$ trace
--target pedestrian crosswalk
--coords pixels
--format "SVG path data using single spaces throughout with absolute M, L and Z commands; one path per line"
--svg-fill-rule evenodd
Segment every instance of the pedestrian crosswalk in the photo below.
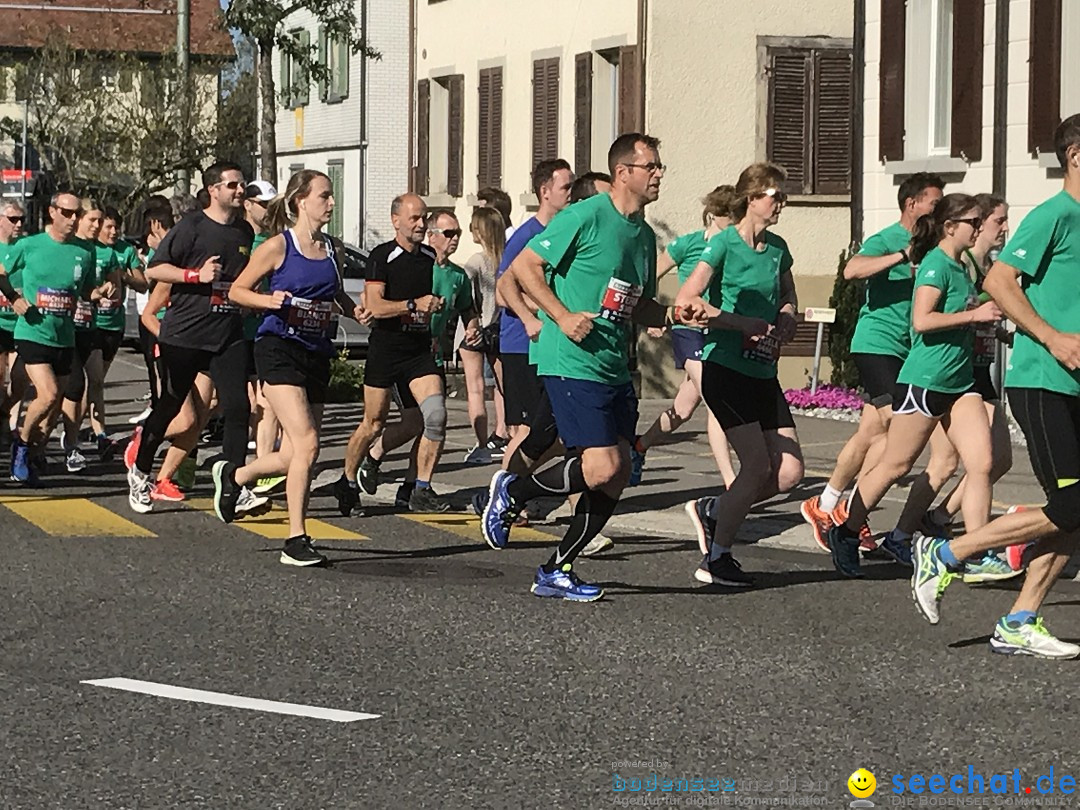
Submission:
M 67 537 L 157 537 L 155 533 L 86 498 L 27 494 L 0 494 L 0 505 L 51 536 Z
M 231 524 L 240 529 L 269 539 L 284 540 L 290 537 L 287 513 L 282 505 L 274 503 L 270 511 L 258 516 L 245 517 Z M 367 536 L 326 522 L 308 517 L 306 522 L 308 535 L 315 541 L 326 540 L 354 540 L 359 541 L 369 539 Z M 216 519 L 212 498 L 192 498 L 184 502 L 185 506 L 212 515 Z

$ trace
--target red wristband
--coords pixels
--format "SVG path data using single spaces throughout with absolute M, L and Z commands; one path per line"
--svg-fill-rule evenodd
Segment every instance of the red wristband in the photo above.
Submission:
M 195 284 L 200 283 L 200 269 L 186 269 L 184 272 L 184 283 Z

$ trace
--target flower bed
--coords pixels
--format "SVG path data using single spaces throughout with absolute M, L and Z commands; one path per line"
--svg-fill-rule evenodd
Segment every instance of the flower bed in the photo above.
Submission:
M 865 402 L 858 392 L 846 387 L 824 384 L 819 386 L 817 391 L 812 394 L 809 388 L 801 389 L 788 389 L 784 392 L 786 400 L 794 413 L 802 415 L 829 418 L 841 421 L 858 421 L 859 415 Z

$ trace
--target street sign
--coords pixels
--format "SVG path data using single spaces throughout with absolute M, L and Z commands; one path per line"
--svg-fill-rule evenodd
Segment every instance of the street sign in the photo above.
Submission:
M 805 322 L 828 323 L 834 323 L 836 320 L 836 308 L 824 308 L 818 307 L 816 308 L 806 308 L 804 315 Z

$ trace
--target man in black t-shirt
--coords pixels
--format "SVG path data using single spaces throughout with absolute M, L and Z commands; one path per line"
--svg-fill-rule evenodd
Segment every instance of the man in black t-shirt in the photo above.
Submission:
M 153 487 L 150 479 L 154 458 L 170 423 L 179 412 L 199 373 L 209 373 L 215 384 L 224 417 L 223 452 L 229 464 L 241 465 L 246 459 L 250 408 L 247 391 L 247 348 L 243 340 L 240 310 L 229 299 L 229 287 L 248 262 L 254 233 L 242 216 L 245 185 L 242 170 L 234 164 L 221 162 L 210 166 L 203 174 L 203 184 L 211 200 L 205 210 L 192 213 L 175 225 L 162 240 L 145 275 L 153 281 L 171 285 L 169 301 L 158 338 L 161 366 L 161 394 L 141 430 L 132 439 L 140 443 L 135 463 L 128 471 L 129 503 L 135 512 L 151 512 Z M 235 508 L 246 512 L 266 501 L 243 491 Z
M 450 506 L 432 491 L 429 484 L 445 440 L 446 412 L 442 377 L 432 355 L 431 315 L 442 307 L 442 299 L 432 294 L 435 253 L 424 244 L 427 207 L 421 198 L 409 193 L 395 199 L 390 212 L 396 239 L 373 248 L 368 258 L 368 273 L 365 287 L 366 307 L 373 315 L 364 383 L 365 408 L 363 420 L 347 443 L 344 474 L 333 487 L 341 512 L 347 517 L 359 502 L 357 474 L 360 461 L 384 428 L 394 386 L 409 391 L 421 410 L 424 426 L 417 462 L 418 479 L 408 507 L 414 512 L 445 512 Z

